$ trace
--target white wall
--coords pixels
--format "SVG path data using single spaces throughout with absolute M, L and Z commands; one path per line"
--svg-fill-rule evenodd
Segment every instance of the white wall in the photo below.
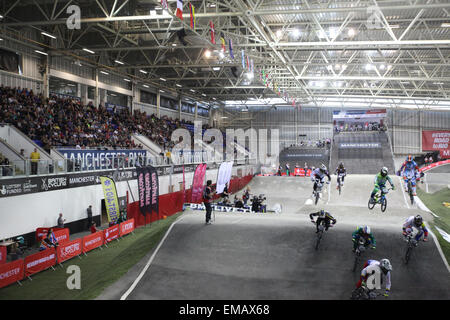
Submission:
M 48 227 L 56 225 L 59 213 L 63 213 L 63 217 L 68 223 L 87 218 L 86 210 L 89 205 L 92 205 L 93 216 L 97 216 L 101 214 L 101 200 L 104 199 L 102 188 L 100 184 L 98 185 L 37 193 L 18 196 L 8 197 L 0 199 L 0 239 L 8 238 L 35 231 L 37 227 Z M 168 193 L 169 189 L 170 175 L 159 176 L 160 195 Z M 116 182 L 118 197 L 126 196 L 128 188 L 127 182 Z M 180 191 L 179 182 L 182 182 L 182 174 L 172 175 L 172 185 L 174 185 L 174 191 Z M 128 181 L 135 202 L 138 200 L 137 180 Z M 217 169 L 213 170 L 207 170 L 206 180 L 210 179 L 215 183 L 217 179 Z M 186 189 L 191 187 L 193 176 L 193 171 L 186 174 Z M 251 166 L 242 166 L 243 171 L 243 175 L 251 173 Z M 234 168 L 233 175 L 236 175 L 237 168 Z M 134 201 L 131 194 L 130 194 L 130 202 Z

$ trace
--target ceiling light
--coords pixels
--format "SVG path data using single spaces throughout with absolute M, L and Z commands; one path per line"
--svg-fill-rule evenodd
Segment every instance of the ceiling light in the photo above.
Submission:
M 220 67 L 213 67 L 214 72 L 215 71 L 219 71 L 220 69 Z
M 145 84 L 144 83 L 143 87 L 148 88 L 149 88 L 149 86 Z
M 326 34 L 325 33 L 322 29 L 318 31 L 318 38 L 326 38 Z
M 335 67 L 336 70 L 339 70 L 341 66 L 339 65 L 341 64 L 336 64 Z
M 147 74 L 148 72 L 144 70 L 140 69 L 139 71 L 142 73 Z
M 387 68 L 389 71 L 392 67 L 392 65 L 388 65 Z
M 365 68 L 367 72 L 368 71 L 371 69 L 372 69 L 373 66 L 370 64 L 366 64 Z
M 400 81 L 401 84 L 408 84 L 411 82 L 407 81 Z
M 124 63 L 120 61 L 116 60 L 114 61 L 119 64 L 124 65 Z
M 41 32 L 42 35 L 49 37 L 53 39 L 56 39 L 56 37 L 50 34 L 45 32 Z
M 168 81 L 166 79 L 162 78 L 159 79 L 165 82 L 166 81 Z
M 450 27 L 450 23 L 448 22 L 444 22 L 446 23 L 442 23 L 441 26 L 441 27 L 445 28 L 449 28 Z
M 348 32 L 348 36 L 351 37 L 353 37 L 355 34 L 355 30 L 353 28 L 349 28 Z
M 219 57 L 222 59 L 226 56 L 224 54 L 221 50 L 219 53 Z
M 329 34 L 330 38 L 334 38 L 338 36 L 338 31 L 339 29 L 335 27 L 331 27 L 329 30 Z
M 165 93 L 165 91 L 163 90 L 158 90 L 162 93 Z
M 34 50 L 35 52 L 40 54 L 48 56 L 48 54 L 44 52 L 38 50 Z
M 204 54 L 206 58 L 210 58 L 211 56 L 211 51 L 210 50 L 206 50 Z
M 182 87 L 182 85 L 178 84 L 175 85 L 178 87 Z
M 216 100 L 216 98 L 214 97 L 211 99 Z
M 1 39 L 0 37 L 0 41 L 3 41 L 2 37 Z
M 344 71 L 347 67 L 347 65 L 345 64 L 343 65 L 342 66 L 342 70 Z
M 381 69 L 379 70 L 384 70 L 385 69 L 385 65 L 383 64 L 381 64 L 379 68 Z
M 176 43 L 172 43 L 172 46 L 175 47 L 178 45 Z
M 292 36 L 297 37 L 301 36 L 300 35 L 300 30 L 296 28 L 292 30 Z
M 220 118 L 225 119 L 229 117 L 223 116 Z
M 124 78 L 125 81 L 130 82 L 132 81 L 129 79 Z
M 0 19 L 4 18 L 2 17 L 4 16 L 0 15 Z
M 100 71 L 100 73 L 107 75 L 108 75 L 110 74 L 104 71 Z
M 401 27 L 398 25 L 390 25 L 391 30 L 392 29 L 397 29 Z
M 441 82 L 433 82 L 433 84 L 438 85 L 442 85 L 445 83 Z
M 89 53 L 94 54 L 95 54 L 95 52 L 86 48 L 83 48 L 83 50 Z
M 283 34 L 282 30 L 280 29 L 276 31 L 276 36 L 279 38 L 281 38 Z
M 202 93 L 202 96 L 206 97 L 206 94 Z
M 247 72 L 246 75 L 246 77 L 250 80 L 254 78 L 254 74 L 251 72 Z
M 190 90 L 190 91 L 195 93 L 195 90 L 191 89 Z

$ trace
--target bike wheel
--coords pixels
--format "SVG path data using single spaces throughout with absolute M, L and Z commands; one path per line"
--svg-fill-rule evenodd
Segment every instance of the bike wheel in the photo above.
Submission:
M 354 263 L 352 271 L 355 272 L 358 262 L 358 260 L 359 260 L 357 255 L 355 255 Z
M 322 234 L 322 232 L 320 231 L 317 236 L 315 248 L 315 250 L 318 250 L 319 245 L 321 240 Z
M 385 211 L 387 207 L 387 199 L 385 198 L 383 198 L 381 202 L 381 211 L 384 212 L 385 212 Z
M 408 183 L 408 192 L 412 206 L 414 203 L 414 197 L 413 195 L 411 183 Z
M 371 211 L 373 209 L 376 203 L 376 202 L 371 203 L 371 200 L 369 199 L 368 203 L 368 207 Z
M 341 185 L 340 183 L 338 187 L 339 192 L 339 196 L 341 193 Z
M 316 192 L 315 197 L 315 205 L 317 205 L 319 198 L 320 197 L 319 192 Z
M 409 245 L 405 255 L 405 264 L 408 264 L 410 257 L 412 249 Z

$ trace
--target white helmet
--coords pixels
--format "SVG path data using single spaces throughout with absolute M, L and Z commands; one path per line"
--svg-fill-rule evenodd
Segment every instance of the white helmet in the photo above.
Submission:
M 387 259 L 381 259 L 380 262 L 380 267 L 384 273 L 387 273 L 388 271 L 392 271 L 392 266 L 389 260 Z
M 320 170 L 323 172 L 326 172 L 327 171 L 327 167 L 323 164 L 320 166 Z
M 388 168 L 387 167 L 383 167 L 381 170 L 381 174 L 383 177 L 387 175 L 388 173 Z
M 363 232 L 366 234 L 370 234 L 371 232 L 371 230 L 369 226 L 364 226 L 363 228 Z

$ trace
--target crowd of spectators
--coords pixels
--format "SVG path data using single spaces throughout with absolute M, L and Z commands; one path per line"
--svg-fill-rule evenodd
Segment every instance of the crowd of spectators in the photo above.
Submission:
M 62 98 L 52 95 L 48 98 L 44 98 L 42 94 L 34 94 L 32 90 L 0 86 L 0 118 L 2 122 L 11 123 L 33 140 L 39 144 L 47 151 L 56 146 L 67 146 L 79 148 L 97 148 L 101 147 L 135 149 L 140 149 L 143 145 L 136 145 L 130 135 L 136 133 L 143 134 L 166 150 L 170 150 L 175 144 L 171 139 L 172 132 L 178 128 L 187 128 L 190 124 L 192 129 L 193 123 L 181 120 L 175 120 L 165 116 L 158 118 L 155 114 L 149 115 L 136 109 L 133 114 L 126 108 L 107 108 L 101 105 L 96 107 L 91 103 L 85 105 L 76 99 Z M 209 127 L 204 125 L 204 129 Z
M 335 124 L 334 129 L 335 133 L 344 132 L 368 131 L 387 131 L 387 127 L 383 124 L 381 124 L 377 122 L 362 122 L 360 123 L 347 123 L 336 125 Z
M 296 144 L 292 144 L 288 147 L 290 148 L 301 147 L 309 147 L 326 148 L 330 148 L 331 146 L 331 139 L 329 138 L 325 139 L 313 140 L 302 141 L 304 140 L 300 141 L 300 143 Z

